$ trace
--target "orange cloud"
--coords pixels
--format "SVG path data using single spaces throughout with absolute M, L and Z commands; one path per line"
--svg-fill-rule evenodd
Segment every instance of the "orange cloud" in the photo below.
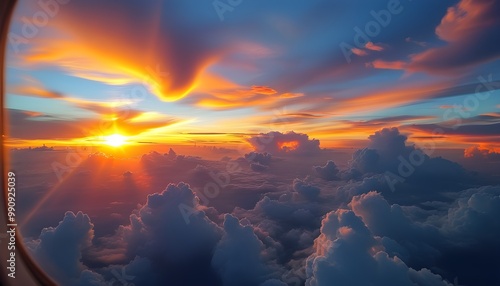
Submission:
M 500 161 L 500 153 L 496 152 L 494 148 L 490 150 L 490 149 L 486 148 L 482 148 L 478 146 L 472 146 L 464 150 L 464 157 L 467 158 L 475 158 L 484 159 L 495 158 Z
M 384 49 L 384 47 L 382 45 L 378 44 L 379 45 L 372 43 L 374 42 L 368 42 L 365 46 L 365 48 L 373 51 L 383 51 Z
M 300 97 L 304 96 L 304 93 L 284 93 L 280 95 L 280 97 L 285 98 L 293 98 Z
M 436 34 L 443 40 L 450 42 L 454 42 L 459 41 L 466 37 L 476 33 L 478 29 L 485 29 L 491 26 L 491 22 L 489 17 L 482 17 L 489 14 L 490 14 L 488 9 L 492 8 L 492 4 L 496 1 L 486 1 L 462 0 L 456 5 L 449 8 L 446 14 L 441 21 L 440 25 L 436 29 Z
M 64 6 L 64 10 L 51 20 L 47 29 L 40 30 L 39 35 L 30 42 L 31 48 L 24 56 L 24 64 L 31 67 L 42 65 L 56 65 L 64 69 L 72 75 L 109 84 L 121 84 L 135 82 L 142 83 L 149 87 L 150 91 L 165 101 L 177 100 L 185 96 L 195 88 L 197 81 L 206 68 L 221 54 L 228 51 L 224 49 L 216 49 L 200 43 L 198 36 L 186 37 L 190 32 L 188 26 L 181 35 L 177 32 L 180 27 L 171 27 L 160 22 L 162 10 L 158 6 L 175 4 L 158 2 L 138 6 L 132 1 L 108 2 L 91 0 L 87 1 L 72 1 Z M 113 11 L 113 17 L 109 16 L 109 11 Z M 132 13 L 135 21 L 130 21 Z
M 360 56 L 365 56 L 369 54 L 365 51 L 361 49 L 357 48 L 352 48 L 351 50 L 355 55 Z
M 377 69 L 389 69 L 400 70 L 405 68 L 407 64 L 403 61 L 390 61 L 376 60 L 372 62 L 368 65 L 370 66 Z
M 245 108 L 252 106 L 264 109 L 274 103 L 284 101 L 303 96 L 303 93 L 284 93 L 278 96 L 276 90 L 267 86 L 260 86 L 254 85 L 250 87 L 243 86 L 216 75 L 208 74 L 198 81 L 197 92 L 192 95 L 189 101 L 194 103 L 198 106 L 205 108 L 223 110 L 237 108 Z
M 485 0 L 481 1 L 469 0 L 462 0 L 457 4 L 449 8 L 447 12 L 436 29 L 437 36 L 448 44 L 444 46 L 427 50 L 422 53 L 411 56 L 411 62 L 408 67 L 412 71 L 424 71 L 437 73 L 450 72 L 455 72 L 459 69 L 474 65 L 500 57 L 500 52 L 497 47 L 498 30 L 500 29 L 500 17 L 497 16 L 500 9 L 500 2 L 493 0 Z
M 277 91 L 269 87 L 265 86 L 255 86 L 255 85 L 251 87 L 251 89 L 252 91 L 258 94 L 271 95 L 278 93 L 277 92 Z
M 39 112 L 31 111 L 26 111 L 25 110 L 21 111 L 21 112 L 29 117 L 36 117 L 43 116 L 43 114 Z

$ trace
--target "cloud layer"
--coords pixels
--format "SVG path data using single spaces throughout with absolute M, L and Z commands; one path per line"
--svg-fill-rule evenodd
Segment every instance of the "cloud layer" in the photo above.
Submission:
M 68 212 L 57 227 L 45 228 L 38 237 L 27 241 L 30 250 L 37 262 L 60 283 L 80 285 L 102 285 L 123 279 L 136 285 L 157 285 L 168 283 L 175 285 L 276 285 L 353 285 L 450 285 L 456 276 L 467 285 L 472 281 L 487 285 L 496 283 L 496 278 L 487 274 L 498 264 L 489 264 L 487 257 L 500 255 L 500 249 L 496 246 L 500 228 L 497 224 L 500 190 L 498 186 L 477 186 L 476 178 L 467 175 L 461 166 L 445 159 L 423 155 L 425 163 L 414 165 L 415 171 L 392 189 L 386 178 L 387 171 L 397 172 L 402 158 L 411 158 L 413 152 L 422 152 L 416 146 L 407 144 L 407 137 L 395 129 L 383 129 L 370 136 L 368 148 L 354 151 L 352 161 L 342 168 L 323 157 L 326 151 L 315 149 L 318 145 L 304 134 L 278 133 L 277 138 L 300 138 L 315 150 L 326 165 L 322 166 L 305 159 L 302 152 L 283 151 L 286 156 L 276 157 L 256 151 L 246 154 L 246 159 L 212 161 L 190 156 L 177 155 L 172 149 L 167 153 L 152 152 L 142 156 L 140 165 L 149 177 L 159 181 L 168 173 L 176 169 L 186 173 L 183 178 L 202 188 L 197 190 L 186 183 L 168 184 L 163 191 L 147 195 L 145 203 L 134 208 L 129 215 L 129 221 L 118 225 L 113 233 L 95 237 L 93 223 L 86 214 Z M 203 188 L 208 182 L 217 183 L 212 174 L 225 183 L 219 186 L 219 193 L 209 193 Z M 241 164 L 239 172 L 223 173 L 228 163 Z M 269 168 L 264 172 L 252 172 L 248 162 Z M 219 200 L 236 203 L 233 208 L 222 210 Z M 309 170 L 309 176 L 298 178 L 294 176 L 295 170 Z M 127 180 L 134 183 L 141 173 L 134 170 Z M 253 199 L 255 203 L 244 202 L 239 196 Z

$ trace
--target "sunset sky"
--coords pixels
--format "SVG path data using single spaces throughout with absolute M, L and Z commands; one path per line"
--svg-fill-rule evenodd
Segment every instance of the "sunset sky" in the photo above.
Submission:
M 16 219 L 19 244 L 41 269 L 59 285 L 98 286 L 134 285 L 207 286 L 415 286 L 500 285 L 500 173 L 500 0 L 399 0 L 350 1 L 311 0 L 305 1 L 233 0 L 28 0 L 20 1 L 14 13 L 7 42 L 6 95 L 8 168 L 16 177 Z
M 292 3 L 242 1 L 239 5 L 215 7 L 212 1 L 109 1 L 90 0 L 65 3 L 44 22 L 32 18 L 41 8 L 36 2 L 20 1 L 13 18 L 7 53 L 7 106 L 11 121 L 10 145 L 85 144 L 102 141 L 105 136 L 120 134 L 130 143 L 144 142 L 188 144 L 242 143 L 249 135 L 274 131 L 296 131 L 321 140 L 321 147 L 362 147 L 368 135 L 384 127 L 397 127 L 414 141 L 435 140 L 442 148 L 465 148 L 478 145 L 491 150 L 499 149 L 500 112 L 498 31 L 499 19 L 492 1 L 354 1 L 296 1 Z M 437 136 L 432 134 L 438 127 L 444 130 Z

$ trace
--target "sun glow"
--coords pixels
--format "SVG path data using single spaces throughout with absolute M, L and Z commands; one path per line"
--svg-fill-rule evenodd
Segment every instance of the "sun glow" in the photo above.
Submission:
M 124 145 L 126 142 L 126 137 L 119 134 L 114 134 L 112 135 L 111 135 L 104 137 L 105 143 L 106 144 L 110 146 L 117 147 Z
M 292 151 L 297 149 L 299 144 L 297 141 L 288 141 L 286 142 L 282 142 L 278 143 L 280 149 L 284 151 Z

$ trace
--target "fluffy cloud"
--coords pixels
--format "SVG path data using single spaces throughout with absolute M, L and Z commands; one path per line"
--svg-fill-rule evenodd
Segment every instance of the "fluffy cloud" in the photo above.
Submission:
M 79 281 L 74 284 L 74 285 L 81 286 L 87 286 L 91 285 L 95 286 L 99 285 L 106 285 L 106 281 L 104 279 L 102 275 L 96 273 L 89 270 L 83 270 L 80 276 Z
M 484 187 L 469 189 L 457 192 L 452 196 L 457 197 L 451 203 L 435 202 L 426 202 L 422 208 L 414 205 L 410 206 L 401 206 L 397 204 L 391 204 L 378 192 L 369 192 L 353 197 L 348 206 L 356 216 L 360 218 L 390 258 L 396 256 L 409 266 L 415 269 L 426 267 L 433 269 L 441 269 L 440 273 L 456 273 L 445 277 L 451 282 L 457 275 L 463 280 L 474 281 L 482 285 L 494 284 L 495 279 L 485 274 L 490 271 L 491 267 L 498 267 L 496 263 L 492 266 L 487 257 L 497 256 L 500 252 L 495 242 L 500 237 L 498 221 L 493 218 L 499 216 L 500 190 L 499 186 L 484 186 Z M 469 274 L 460 273 L 457 269 L 469 269 Z M 457 253 L 463 255 L 463 259 L 456 260 Z
M 140 162 L 147 172 L 152 173 L 156 173 L 160 171 L 164 171 L 170 167 L 174 167 L 178 169 L 192 168 L 198 164 L 202 161 L 200 157 L 185 155 L 178 155 L 171 147 L 168 153 L 162 154 L 156 151 L 152 151 L 148 153 L 141 156 Z
M 457 245 L 494 245 L 500 236 L 500 223 L 498 219 L 500 212 L 500 186 L 486 186 L 478 188 L 469 189 L 462 192 L 443 218 L 443 230 Z
M 141 159 L 141 163 L 148 169 L 153 170 L 165 165 L 170 161 L 168 156 L 163 155 L 155 151 L 152 151 L 147 154 L 142 155 Z
M 257 234 L 266 245 L 277 252 L 278 261 L 286 266 L 288 272 L 282 275 L 281 279 L 285 282 L 295 284 L 297 280 L 301 281 L 304 277 L 300 272 L 302 260 L 310 254 L 309 249 L 313 244 L 314 239 L 318 234 L 321 218 L 328 210 L 321 206 L 316 197 L 312 201 L 297 192 L 293 186 L 284 192 L 276 199 L 265 196 L 250 210 L 245 210 L 237 207 L 232 213 L 237 217 L 247 220 L 259 230 Z M 306 196 L 311 195 L 307 192 L 310 191 L 315 194 L 320 190 L 312 185 L 297 179 L 294 182 L 296 189 L 305 192 Z M 277 194 L 268 194 L 274 198 Z M 269 241 L 271 237 L 273 241 Z
M 440 254 L 436 248 L 439 243 L 438 241 L 443 239 L 440 235 L 438 228 L 430 224 L 420 224 L 413 221 L 407 216 L 403 207 L 397 204 L 390 205 L 386 199 L 379 193 L 373 191 L 354 197 L 348 205 L 356 215 L 360 217 L 373 234 L 382 238 L 382 244 L 386 247 L 385 251 L 391 255 L 398 255 L 398 257 L 407 263 L 415 265 L 425 265 L 425 263 L 432 263 Z
M 251 152 L 249 153 L 244 155 L 245 157 L 248 161 L 258 163 L 264 165 L 269 165 L 271 161 L 272 157 L 272 155 L 268 153 L 261 153 L 255 152 Z
M 57 227 L 44 228 L 41 232 L 38 240 L 28 242 L 28 248 L 37 262 L 41 265 L 48 274 L 61 284 L 68 285 L 74 283 L 86 267 L 81 263 L 82 255 L 82 250 L 90 246 L 94 235 L 93 225 L 87 215 L 79 211 L 76 215 L 72 212 L 68 211 Z
M 163 155 L 167 156 L 168 159 L 172 160 L 176 159 L 177 155 L 177 153 L 171 148 L 169 148 L 169 152 Z
M 307 277 L 306 285 L 310 286 L 333 285 L 392 285 L 396 286 L 433 285 L 452 285 L 442 280 L 440 276 L 432 273 L 426 269 L 417 271 L 409 267 L 400 259 L 396 256 L 390 257 L 360 218 L 354 212 L 347 210 L 338 210 L 329 213 L 322 222 L 321 233 L 315 242 L 315 251 L 307 260 Z
M 177 184 L 169 184 L 163 192 L 148 195 L 146 204 L 130 216 L 130 225 L 120 226 L 115 235 L 103 240 L 107 250 L 96 255 L 102 257 L 106 255 L 116 256 L 115 263 L 127 263 L 127 272 L 138 277 L 133 282 L 142 281 L 139 285 L 157 284 L 166 280 L 177 283 L 183 282 L 197 284 L 204 282 L 214 283 L 219 279 L 210 266 L 210 261 L 216 245 L 222 236 L 223 230 L 207 217 L 198 199 L 188 185 L 182 182 Z M 199 274 L 195 277 L 189 273 L 196 270 Z M 155 269 L 165 269 L 157 273 Z
M 400 156 L 408 158 L 411 152 L 416 149 L 412 146 L 406 146 L 405 144 L 407 137 L 399 133 L 398 128 L 385 128 L 368 137 L 370 141 L 367 148 L 356 151 L 353 156 L 352 166 L 364 173 L 371 172 L 382 172 L 388 170 L 396 170 L 399 163 L 398 157 Z
M 141 160 L 141 162 L 147 165 L 151 164 L 154 165 L 158 165 L 166 162 L 167 161 L 171 161 L 176 159 L 177 157 L 177 153 L 171 148 L 170 148 L 168 153 L 162 154 L 161 154 L 156 151 L 152 151 L 146 154 L 142 155 Z
M 373 51 L 377 51 L 379 52 L 384 50 L 384 47 L 380 44 L 376 44 L 372 42 L 368 42 L 365 46 L 365 48 Z
M 198 199 L 188 185 L 181 182 L 176 185 L 170 183 L 163 192 L 149 195 L 145 206 L 141 208 L 137 216 L 132 215 L 131 220 L 138 220 L 141 224 L 139 229 L 134 230 L 137 234 L 146 233 L 147 238 L 149 239 L 147 248 L 144 248 L 145 253 L 148 257 L 160 255 L 167 261 L 173 263 L 191 259 L 201 253 L 209 252 L 220 236 L 220 230 L 217 225 L 210 221 L 200 209 Z
M 262 153 L 255 152 L 251 152 L 244 155 L 245 159 L 250 162 L 250 168 L 254 171 L 258 172 L 262 172 L 268 170 L 269 168 L 269 164 L 271 163 L 272 155 L 266 152 Z
M 247 211 L 240 211 L 236 210 L 235 213 L 243 216 L 247 216 L 253 222 L 253 218 L 257 224 L 259 219 L 263 219 L 266 218 L 276 222 L 280 223 L 282 227 L 288 227 L 292 228 L 297 227 L 312 228 L 319 224 L 319 218 L 317 223 L 316 219 L 320 217 L 322 213 L 322 211 L 318 204 L 314 202 L 302 201 L 296 198 L 292 192 L 288 192 L 281 195 L 278 200 L 274 200 L 266 196 L 257 203 L 254 209 L 249 212 Z
M 298 179 L 295 179 L 293 183 L 293 190 L 298 193 L 305 198 L 309 200 L 314 200 L 318 197 L 320 193 L 320 189 L 317 187 Z
M 476 146 L 472 146 L 464 150 L 464 157 L 471 160 L 479 160 L 496 161 L 500 161 L 500 153 L 491 150 L 485 149 L 480 148 Z
M 258 285 L 263 282 L 272 275 L 272 271 L 265 262 L 261 253 L 265 250 L 264 245 L 255 234 L 251 226 L 242 226 L 236 217 L 226 214 L 224 221 L 224 235 L 218 245 L 213 256 L 212 264 L 222 278 L 223 284 L 229 286 L 246 285 L 250 286 L 254 285 Z
M 320 142 L 316 139 L 309 139 L 309 135 L 305 134 L 292 132 L 283 133 L 274 131 L 264 134 L 262 134 L 251 137 L 248 141 L 254 148 L 257 152 L 266 152 L 272 154 L 282 154 L 286 153 L 295 154 L 308 154 L 320 152 Z
M 418 148 L 413 145 L 406 145 L 407 137 L 399 132 L 398 128 L 385 128 L 368 137 L 370 141 L 367 148 L 358 150 L 353 153 L 353 158 L 350 164 L 352 169 L 342 175 L 347 178 L 356 178 L 361 175 L 368 176 L 375 174 L 384 174 L 386 181 L 392 191 L 405 187 L 412 189 L 416 186 L 421 187 L 428 193 L 449 191 L 457 187 L 459 183 L 465 182 L 472 177 L 463 167 L 456 163 L 440 157 L 429 157 L 423 150 Z
M 321 178 L 329 181 L 334 180 L 338 180 L 339 178 L 339 170 L 338 168 L 333 161 L 329 160 L 326 164 L 325 166 L 315 166 L 313 167 L 317 175 Z

